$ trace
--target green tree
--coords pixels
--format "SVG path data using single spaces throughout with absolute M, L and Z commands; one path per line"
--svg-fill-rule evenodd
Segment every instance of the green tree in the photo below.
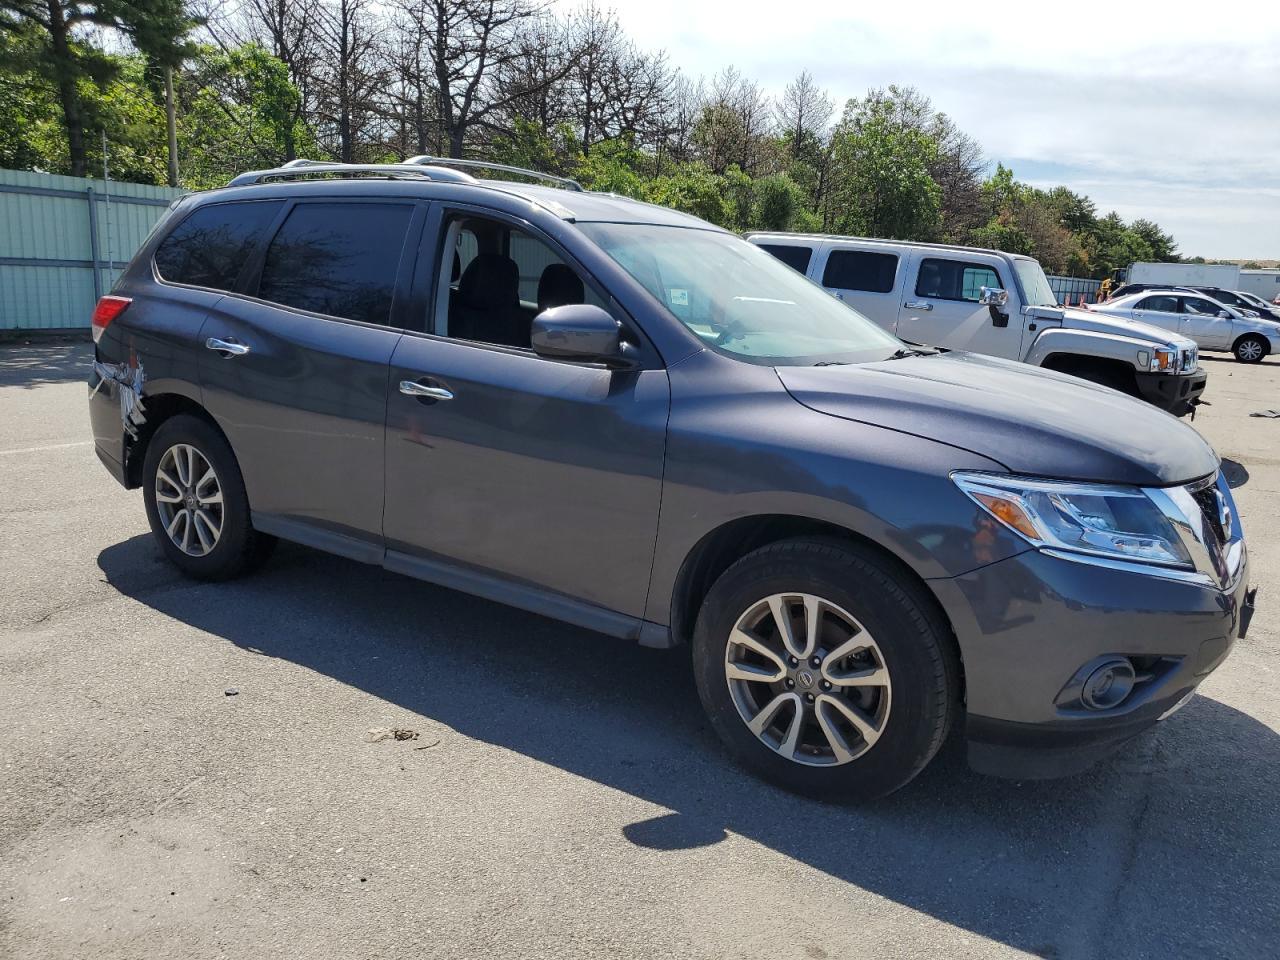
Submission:
M 1146 219 L 1137 219 L 1128 228 L 1146 243 L 1151 249 L 1150 259 L 1159 262 L 1176 262 L 1179 258 L 1177 253 L 1176 244 L 1172 236 L 1164 231 L 1155 223 Z
M 898 239 L 930 240 L 937 234 L 940 226 L 941 190 L 928 172 L 938 156 L 937 145 L 926 133 L 896 123 L 884 101 L 850 101 L 832 139 L 830 222 L 835 231 Z
M 286 64 L 254 43 L 224 51 L 209 46 L 199 49 L 181 86 L 181 116 L 177 131 L 184 185 L 204 189 L 223 185 L 234 175 L 245 170 L 279 165 L 293 151 L 312 157 L 322 155 L 310 130 L 299 120 L 299 93 L 291 82 Z
M 31 64 L 35 74 L 49 82 L 55 90 L 65 130 L 68 172 L 77 177 L 87 174 L 85 91 L 84 80 L 103 88 L 113 77 L 122 61 L 76 38 L 83 27 L 95 26 L 122 34 L 142 49 L 167 60 L 179 46 L 178 39 L 192 23 L 183 12 L 179 0 L 0 0 L 0 32 L 28 32 L 36 41 Z

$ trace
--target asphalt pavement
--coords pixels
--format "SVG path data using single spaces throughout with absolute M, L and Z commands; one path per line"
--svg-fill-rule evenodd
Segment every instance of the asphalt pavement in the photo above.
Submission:
M 317 552 L 284 544 L 259 575 L 219 586 L 188 582 L 163 561 L 147 530 L 140 492 L 121 490 L 94 459 L 87 426 L 85 344 L 15 344 L 0 347 L 0 953 L 16 958 L 396 957 L 951 958 L 1276 957 L 1280 932 L 1280 581 L 1280 420 L 1247 416 L 1280 405 L 1280 360 L 1251 366 L 1210 358 L 1209 401 L 1194 423 L 1229 462 L 1261 596 L 1250 634 L 1182 711 L 1084 775 L 1055 782 L 1006 782 L 969 773 L 956 743 L 906 790 L 858 808 L 802 800 L 756 781 L 730 764 L 701 715 L 684 650 L 656 652 Z

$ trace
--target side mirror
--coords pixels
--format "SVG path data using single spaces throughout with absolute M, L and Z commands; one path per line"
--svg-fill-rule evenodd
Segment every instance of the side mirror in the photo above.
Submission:
M 1217 317 L 1221 319 L 1231 319 L 1231 315 L 1230 312 L 1224 309 L 1222 309 L 1217 312 Z
M 555 359 L 605 363 L 611 366 L 631 366 L 634 361 L 628 355 L 628 346 L 622 342 L 620 325 L 608 312 L 597 306 L 589 304 L 569 304 L 544 310 L 532 320 L 531 345 L 537 355 Z
M 1003 328 L 1008 326 L 1009 315 L 1000 309 L 1008 303 L 1008 293 L 1005 289 L 982 286 L 980 290 L 979 304 L 988 306 L 992 322 L 994 327 Z

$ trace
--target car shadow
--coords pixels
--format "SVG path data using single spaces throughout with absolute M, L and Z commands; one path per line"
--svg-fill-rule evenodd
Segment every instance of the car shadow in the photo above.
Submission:
M 1122 955 L 1243 955 L 1280 928 L 1275 895 L 1280 859 L 1273 799 L 1280 790 L 1280 737 L 1263 723 L 1205 696 L 1196 697 L 1182 712 L 1085 775 L 1058 781 L 1013 783 L 970 773 L 956 739 L 913 784 L 883 801 L 857 807 L 803 800 L 757 781 L 728 762 L 705 721 L 693 686 L 686 649 L 650 651 L 500 605 L 286 543 L 256 576 L 216 586 L 186 580 L 164 561 L 150 536 L 142 535 L 104 549 L 97 560 L 106 580 L 127 597 L 260 656 L 286 660 L 328 676 L 475 739 L 494 744 L 665 807 L 670 812 L 623 827 L 628 841 L 657 852 L 715 845 L 731 831 L 847 883 L 993 940 L 1046 957 Z M 1223 929 L 1235 946 L 1224 950 Z
M 0 342 L 0 386 L 16 386 L 29 388 L 49 384 L 88 380 L 92 357 L 92 347 L 86 331 L 85 341 L 29 344 Z

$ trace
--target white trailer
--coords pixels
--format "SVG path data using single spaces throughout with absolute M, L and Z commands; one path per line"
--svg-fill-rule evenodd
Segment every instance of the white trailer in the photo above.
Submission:
M 1252 270 L 1242 269 L 1240 273 L 1238 289 L 1256 295 L 1270 302 L 1280 294 L 1280 269 L 1256 269 Z
M 1207 264 L 1134 262 L 1129 269 L 1127 282 L 1173 286 L 1215 287 L 1232 290 L 1239 287 L 1241 270 L 1239 266 L 1232 264 Z

